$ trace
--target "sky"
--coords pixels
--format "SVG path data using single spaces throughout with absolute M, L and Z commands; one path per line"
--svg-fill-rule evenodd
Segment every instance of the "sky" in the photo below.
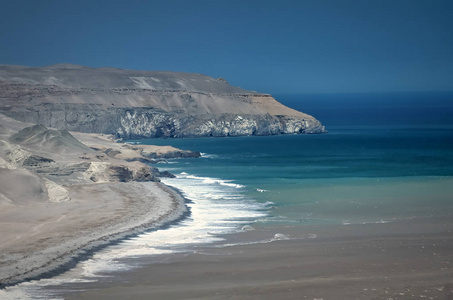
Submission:
M 179 71 L 201 73 L 214 77 L 224 77 L 230 84 L 259 92 L 275 94 L 300 94 L 447 91 L 453 91 L 453 0 L 406 1 L 402 0 L 322 0 L 304 1 L 278 0 L 274 1 L 172 0 L 127 1 L 103 0 L 57 0 L 0 0 L 0 64 L 42 66 L 60 63 L 68 63 L 96 67 L 114 67 L 126 69 Z

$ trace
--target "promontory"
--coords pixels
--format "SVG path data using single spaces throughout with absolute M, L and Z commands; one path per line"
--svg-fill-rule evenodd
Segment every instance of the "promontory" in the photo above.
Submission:
M 21 121 L 58 129 L 90 133 L 112 134 L 118 138 L 127 139 L 133 138 L 230 136 L 287 134 L 300 133 L 325 133 L 323 125 L 313 117 L 285 106 L 278 102 L 270 95 L 243 89 L 231 85 L 223 78 L 213 78 L 202 74 L 154 71 L 137 71 L 112 68 L 96 68 L 67 64 L 58 64 L 45 67 L 35 67 L 0 65 L 0 113 Z

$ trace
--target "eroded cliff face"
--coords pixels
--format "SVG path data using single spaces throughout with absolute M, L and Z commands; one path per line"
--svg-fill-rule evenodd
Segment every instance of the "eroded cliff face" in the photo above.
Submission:
M 120 138 L 163 137 L 193 137 L 222 136 L 265 135 L 300 133 L 321 133 L 325 131 L 321 123 L 311 116 L 284 106 L 269 95 L 241 89 L 230 85 L 224 80 L 216 79 L 200 74 L 133 71 L 106 68 L 94 69 L 85 67 L 68 65 L 58 65 L 45 68 L 32 68 L 13 66 L 0 66 L 0 96 L 2 100 L 0 112 L 22 121 L 73 131 L 113 134 Z
M 206 137 L 213 136 L 218 137 L 227 136 L 270 135 L 300 133 L 324 133 L 324 128 L 320 122 L 313 118 L 301 118 L 290 116 L 272 116 L 268 114 L 263 115 L 241 114 L 197 115 L 189 115 L 174 113 L 160 112 L 152 109 L 140 108 L 99 110 L 88 107 L 64 108 L 47 105 L 47 107 L 23 110 L 10 110 L 3 113 L 13 118 L 30 123 L 42 124 L 48 127 L 61 128 L 72 131 L 113 134 L 120 138 L 128 139 L 133 138 L 153 138 Z
M 325 130 L 319 121 L 311 119 L 301 119 L 296 117 L 284 116 L 259 115 L 243 114 L 225 114 L 213 116 L 205 115 L 192 116 L 174 115 L 167 115 L 141 110 L 135 110 L 132 112 L 127 112 L 120 117 L 121 125 L 117 131 L 118 136 L 124 137 L 209 137 L 259 135 L 271 135 L 297 133 L 319 133 Z

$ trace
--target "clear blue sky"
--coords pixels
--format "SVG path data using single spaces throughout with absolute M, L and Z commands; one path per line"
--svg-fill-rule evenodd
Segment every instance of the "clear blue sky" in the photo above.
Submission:
M 430 91 L 453 90 L 453 0 L 422 0 L 331 0 L 295 1 L 281 0 L 233 1 L 159 0 L 141 1 L 29 0 L 0 0 L 0 64 L 39 66 L 61 63 L 70 63 L 97 67 L 108 66 L 128 69 L 181 71 L 202 73 L 215 77 L 224 77 L 232 84 L 248 89 L 275 94 L 288 93 L 316 93 L 398 91 Z

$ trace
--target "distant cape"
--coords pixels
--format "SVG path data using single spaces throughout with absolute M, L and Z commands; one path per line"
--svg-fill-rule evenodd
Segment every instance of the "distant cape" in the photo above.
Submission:
M 44 67 L 35 67 L 0 65 L 0 96 L 2 100 L 0 112 L 16 119 L 49 127 L 74 131 L 113 134 L 120 138 L 187 137 L 259 135 L 268 135 L 298 133 L 324 133 L 325 129 L 320 122 L 311 116 L 287 107 L 275 100 L 271 95 L 243 89 L 231 85 L 223 78 L 213 78 L 203 74 L 159 71 L 140 71 L 111 68 L 93 68 L 68 64 L 60 64 Z

